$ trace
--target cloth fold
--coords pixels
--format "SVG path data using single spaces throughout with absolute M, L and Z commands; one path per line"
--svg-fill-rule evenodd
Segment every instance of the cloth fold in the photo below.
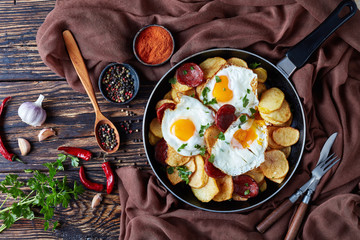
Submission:
M 323 177 L 314 193 L 309 214 L 300 230 L 299 239 L 325 239 L 329 238 L 354 239 L 359 237 L 358 211 L 359 198 L 350 193 L 360 181 L 360 106 L 359 102 L 360 90 L 360 14 L 358 10 L 354 17 L 347 22 L 332 35 L 309 60 L 305 66 L 295 72 L 291 79 L 302 101 L 306 116 L 307 134 L 304 155 L 295 174 L 285 187 L 272 199 L 250 213 L 224 214 L 206 212 L 191 208 L 179 202 L 162 187 L 150 172 L 144 172 L 129 168 L 118 169 L 120 197 L 123 210 L 121 218 L 121 239 L 280 239 L 284 237 L 293 211 L 287 213 L 263 235 L 255 232 L 255 226 L 278 205 L 309 179 L 320 153 L 321 148 L 328 137 L 334 132 L 339 133 L 332 150 L 343 160 Z M 54 72 L 65 77 L 72 88 L 78 91 L 84 91 L 66 52 L 62 37 L 62 31 L 68 29 L 72 31 L 80 47 L 95 88 L 97 88 L 97 79 L 103 67 L 108 63 L 113 61 L 130 63 L 136 68 L 142 77 L 141 81 L 157 81 L 174 64 L 188 56 L 202 50 L 218 47 L 229 47 L 243 49 L 253 52 L 275 63 L 285 55 L 287 49 L 301 40 L 322 22 L 338 4 L 341 0 L 246 0 L 242 1 L 230 0 L 139 0 L 125 1 L 95 0 L 91 1 L 57 0 L 55 8 L 46 18 L 37 35 L 38 50 L 43 60 Z M 175 39 L 175 52 L 170 61 L 159 67 L 146 67 L 137 62 L 132 52 L 132 40 L 138 30 L 148 24 L 162 24 L 171 31 Z M 335 218 L 331 223 L 328 214 Z

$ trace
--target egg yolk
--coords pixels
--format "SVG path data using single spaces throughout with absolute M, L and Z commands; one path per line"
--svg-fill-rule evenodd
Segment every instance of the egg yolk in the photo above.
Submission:
M 212 92 L 213 96 L 215 97 L 218 102 L 226 102 L 230 101 L 233 97 L 233 92 L 230 88 L 229 90 L 229 80 L 227 76 L 221 75 L 223 76 L 216 76 L 220 78 L 220 81 L 217 81 L 214 86 L 214 88 Z
M 177 137 L 179 139 L 183 141 L 186 141 L 190 139 L 193 135 L 195 131 L 195 126 L 191 120 L 187 119 L 180 119 L 176 121 L 171 125 L 171 133 Z
M 246 130 L 240 129 L 235 132 L 233 136 L 242 146 L 244 149 L 249 147 L 249 146 L 258 136 L 256 133 L 256 129 L 254 125 L 253 125 L 248 129 Z

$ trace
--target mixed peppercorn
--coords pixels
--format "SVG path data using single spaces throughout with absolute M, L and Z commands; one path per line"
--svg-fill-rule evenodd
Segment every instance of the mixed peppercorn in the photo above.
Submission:
M 98 129 L 98 131 L 97 133 L 100 139 L 101 143 L 102 146 L 106 149 L 112 150 L 113 149 L 118 145 L 114 129 L 112 128 L 107 124 L 101 124 Z
M 107 69 L 103 76 L 101 80 L 101 87 L 104 95 L 110 100 L 117 103 L 122 103 L 127 101 L 133 97 L 135 89 L 134 80 L 131 74 L 129 69 L 122 65 L 113 65 Z

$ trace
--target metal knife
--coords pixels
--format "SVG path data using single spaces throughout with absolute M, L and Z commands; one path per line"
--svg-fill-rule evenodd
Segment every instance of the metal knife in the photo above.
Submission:
M 291 207 L 305 191 L 309 189 L 309 188 L 316 180 L 316 179 L 313 175 L 299 190 L 288 199 L 286 200 L 268 216 L 261 222 L 256 226 L 257 230 L 262 233 L 263 233 L 274 223 L 290 209 Z M 327 140 L 322 148 L 318 162 L 316 166 L 318 165 L 327 159 L 328 155 L 337 135 L 337 133 L 333 133 Z

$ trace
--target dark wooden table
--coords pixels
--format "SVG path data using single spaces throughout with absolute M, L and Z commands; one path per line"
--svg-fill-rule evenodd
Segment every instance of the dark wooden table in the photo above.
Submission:
M 98 182 L 106 182 L 101 166 L 102 158 L 93 133 L 93 126 L 95 119 L 94 112 L 87 95 L 78 93 L 72 90 L 63 78 L 56 76 L 48 67 L 44 65 L 38 53 L 35 41 L 37 30 L 54 6 L 55 0 L 19 0 L 15 6 L 11 0 L 1 0 L 0 5 L 0 101 L 9 96 L 13 97 L 7 105 L 0 122 L 0 131 L 9 149 L 20 156 L 17 138 L 23 137 L 30 141 L 32 146 L 31 153 L 21 158 L 28 164 L 12 163 L 0 156 L 0 180 L 4 179 L 7 174 L 12 173 L 18 174 L 22 178 L 27 177 L 23 169 L 35 169 L 46 171 L 42 164 L 49 161 L 55 161 L 59 152 L 56 147 L 63 145 L 82 147 L 93 152 L 95 156 L 91 161 L 80 163 L 86 168 L 89 179 Z M 96 192 L 86 190 L 79 200 L 71 202 L 70 207 L 66 209 L 59 207 L 55 209 L 55 219 L 60 221 L 60 227 L 53 232 L 43 230 L 43 220 L 20 220 L 9 229 L 0 234 L 0 239 L 117 239 L 119 235 L 121 208 L 117 190 L 109 195 L 104 194 L 104 199 L 101 205 L 94 211 L 91 207 L 91 201 Z M 128 106 L 122 108 L 109 104 L 98 92 L 97 96 L 100 107 L 105 116 L 112 120 L 121 132 L 121 145 L 118 152 L 107 157 L 114 168 L 133 165 L 143 168 L 148 168 L 143 146 L 138 140 L 142 139 L 141 130 L 144 109 L 148 98 L 153 87 L 151 83 L 147 85 L 143 83 L 135 100 Z M 48 115 L 45 125 L 39 127 L 32 127 L 22 122 L 17 113 L 20 104 L 27 101 L 35 101 L 40 94 L 46 96 L 43 105 Z M 37 141 L 38 132 L 45 127 L 50 127 L 56 130 L 57 135 L 42 142 Z M 79 182 L 78 169 L 68 164 L 65 173 L 71 181 L 75 180 Z M 133 133 L 127 134 L 120 126 L 125 121 L 129 122 Z M 4 200 L 4 194 L 0 199 Z

